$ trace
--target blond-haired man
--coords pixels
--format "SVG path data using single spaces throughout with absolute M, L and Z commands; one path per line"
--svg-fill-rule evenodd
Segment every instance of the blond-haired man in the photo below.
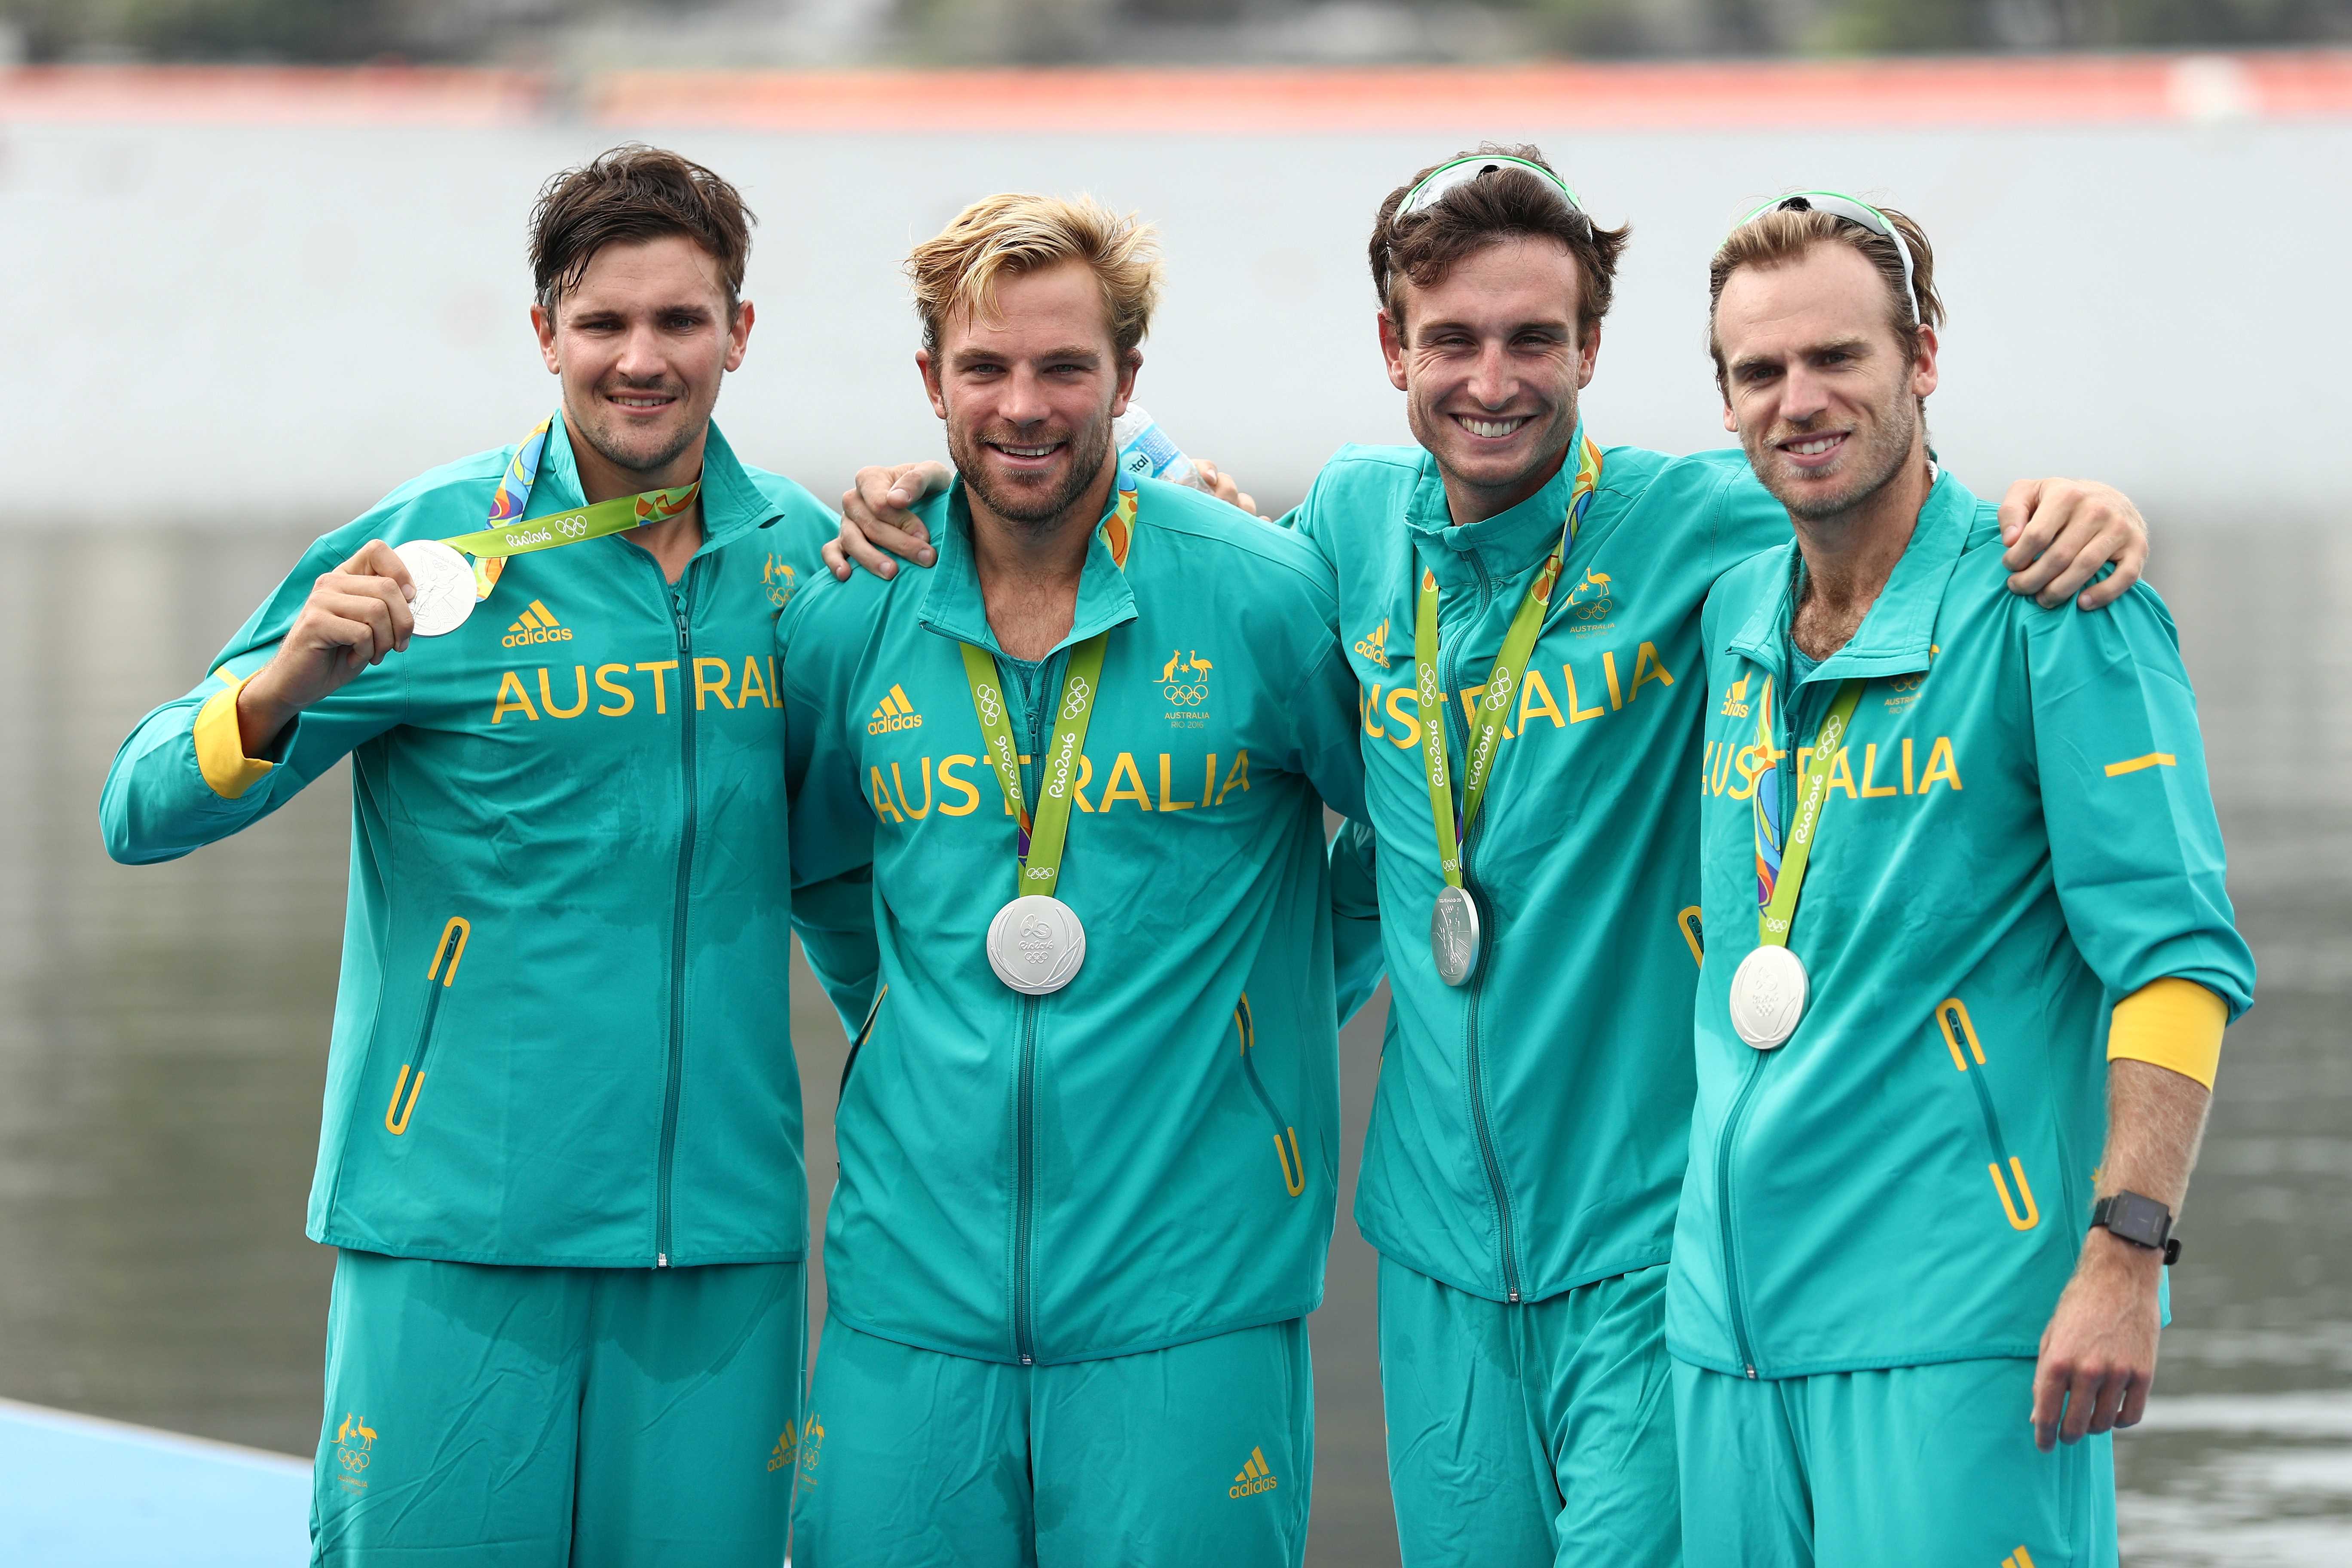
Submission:
M 940 555 L 935 572 L 818 584 L 780 620 L 797 882 L 871 871 L 874 899 L 860 917 L 803 924 L 809 953 L 856 1036 L 836 1121 L 842 1167 L 826 1234 L 830 1299 L 797 1502 L 795 1559 L 803 1563 L 1295 1563 L 1302 1557 L 1311 1465 L 1311 1383 L 1303 1317 L 1318 1304 L 1335 1201 L 1337 1043 L 1322 805 L 1360 812 L 1361 761 L 1330 572 L 1307 543 L 1193 490 L 1118 475 L 1109 429 L 1132 391 L 1160 269 L 1150 230 L 1089 202 L 1003 195 L 972 205 L 909 259 L 923 333 L 916 361 L 959 475 L 924 510 Z

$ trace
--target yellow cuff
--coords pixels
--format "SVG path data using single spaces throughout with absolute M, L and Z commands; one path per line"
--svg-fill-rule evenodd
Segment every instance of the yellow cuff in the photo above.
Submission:
M 231 676 L 225 668 L 215 674 L 226 688 L 211 696 L 202 707 L 194 726 L 194 742 L 199 767 L 205 781 L 217 795 L 235 801 L 275 766 L 272 763 L 245 756 L 236 704 L 246 678 Z
M 2214 1083 L 2228 1012 L 2227 1003 L 2207 988 L 2186 979 L 2169 977 L 2157 980 L 2119 1002 L 2114 1009 L 2107 1051 L 2108 1060 L 2134 1059 L 2162 1067 L 2193 1079 L 2210 1089 Z

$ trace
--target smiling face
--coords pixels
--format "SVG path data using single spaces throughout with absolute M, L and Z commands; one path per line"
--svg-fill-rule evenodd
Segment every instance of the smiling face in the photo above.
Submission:
M 701 448 L 724 373 L 740 365 L 754 316 L 748 300 L 730 313 L 728 290 L 718 260 L 683 235 L 638 242 L 614 241 L 595 251 L 575 286 L 557 299 L 552 312 L 535 305 L 532 313 L 548 368 L 562 377 L 565 427 L 589 452 L 581 454 L 584 478 L 598 458 L 643 488 L 682 482 L 699 470 Z
M 1726 280 L 1716 310 L 1715 332 L 1724 365 L 1725 427 L 1738 434 L 1756 476 L 1795 518 L 1820 521 L 1853 513 L 1910 465 L 1926 462 L 1922 402 L 1937 385 L 1935 329 L 1921 327 L 1916 358 L 1907 355 L 1889 319 L 1887 282 L 1875 267 L 1850 245 L 1823 240 L 1784 266 L 1742 266 Z
M 1559 468 L 1577 426 L 1579 393 L 1592 378 L 1600 340 L 1598 324 L 1578 332 L 1581 275 L 1567 247 L 1548 237 L 1516 237 L 1486 247 L 1454 264 L 1441 279 L 1425 289 L 1404 279 L 1396 286 L 1402 327 L 1385 311 L 1380 315 L 1381 340 L 1392 384 L 1406 393 L 1409 426 L 1442 468 L 1455 523 L 1474 522 L 1507 509 L 1539 489 Z
M 936 414 L 944 421 L 951 460 L 977 500 L 1003 521 L 1037 526 L 1059 521 L 1108 470 L 1112 421 L 1125 410 L 1142 358 L 1139 351 L 1117 352 L 1100 284 L 1085 262 L 1067 261 L 1001 279 L 991 312 L 959 310 L 943 321 L 936 349 L 919 352 L 918 358 Z

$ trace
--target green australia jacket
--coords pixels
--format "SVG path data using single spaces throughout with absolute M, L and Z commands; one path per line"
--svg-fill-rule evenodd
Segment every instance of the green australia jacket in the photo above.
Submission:
M 961 484 L 919 508 L 940 552 L 931 571 L 819 582 L 780 621 L 794 875 L 808 885 L 871 869 L 873 891 L 855 918 L 798 911 L 805 950 L 854 1032 L 835 1123 L 842 1169 L 826 1222 L 828 1309 L 855 1328 L 916 1347 L 1027 1365 L 1113 1357 L 1299 1316 L 1317 1307 L 1336 1207 L 1337 1032 L 1323 809 L 1360 810 L 1361 769 L 1328 570 L 1300 541 L 1195 491 L 1146 479 L 1123 565 L 1112 507 L 1089 546 L 1068 637 L 1034 666 L 1002 655 L 984 610 Z M 1073 646 L 1107 630 L 1108 647 L 1081 758 L 1057 894 L 1085 923 L 1084 965 L 1062 991 L 1024 998 L 994 976 L 984 946 L 992 919 L 1017 893 L 1016 823 L 988 764 L 962 644 L 995 656 L 1031 801 Z
M 1738 451 L 1676 458 L 1630 447 L 1612 448 L 1549 608 L 1465 851 L 1465 874 L 1486 930 L 1486 952 L 1469 984 L 1444 984 L 1430 954 L 1427 915 L 1443 884 L 1423 762 L 1412 656 L 1416 583 L 1425 568 L 1439 583 L 1440 671 L 1457 803 L 1467 719 L 1535 573 L 1562 534 L 1575 464 L 1519 506 L 1467 527 L 1452 524 L 1436 463 L 1420 447 L 1349 447 L 1336 455 L 1289 520 L 1334 565 L 1356 682 L 1368 816 L 1334 846 L 1343 913 L 1370 918 L 1378 909 L 1392 1003 L 1355 1208 L 1359 1227 L 1382 1254 L 1423 1274 L 1492 1300 L 1531 1300 L 1666 1260 L 1685 1157 L 1692 1087 L 1689 1009 L 1697 974 L 1695 882 L 1699 805 L 1685 784 L 1700 751 L 1703 693 L 1698 612 L 1720 572 L 1789 535 L 1786 515 L 1751 479 Z
M 1668 1346 L 1683 1361 L 1736 1375 L 1779 1377 L 1978 1358 L 2031 1357 L 2078 1256 L 2105 1141 L 2105 1026 L 2116 1001 L 2168 976 L 2206 987 L 2237 1016 L 2252 1001 L 2253 961 L 2234 928 L 2194 706 L 2169 614 L 2144 584 L 2098 615 L 2007 594 L 1995 510 L 1942 474 L 1889 581 L 1853 638 L 1790 688 L 1790 630 L 1794 542 L 1727 574 L 1705 607 L 1707 715 L 1700 794 L 1706 959 L 1696 1008 L 1697 1098 L 1667 1300 Z M 1776 1050 L 1753 1050 L 1732 1031 L 1727 1002 L 1733 970 L 1759 943 L 1756 781 L 1769 770 L 1785 802 L 1836 695 L 1848 679 L 1866 682 L 1827 782 L 1790 940 L 1810 973 L 1811 999 L 1793 1036 Z
M 308 1234 L 320 1243 L 399 1256 L 516 1265 L 647 1267 L 801 1258 L 807 1245 L 798 1081 L 788 1034 L 789 868 L 772 625 L 793 587 L 814 576 L 831 516 L 796 484 L 743 467 L 714 427 L 702 472 L 705 542 L 674 586 L 646 551 L 616 536 L 510 558 L 493 592 L 453 634 L 415 640 L 299 716 L 265 762 L 242 756 L 233 690 L 269 658 L 320 575 L 374 536 L 397 543 L 479 530 L 512 447 L 433 469 L 318 542 L 215 660 L 215 677 L 145 718 L 118 752 L 100 805 L 109 853 L 132 864 L 171 859 L 256 823 L 348 753 L 352 760 L 353 816 L 348 914 Z M 550 431 L 528 515 L 583 504 L 561 420 Z

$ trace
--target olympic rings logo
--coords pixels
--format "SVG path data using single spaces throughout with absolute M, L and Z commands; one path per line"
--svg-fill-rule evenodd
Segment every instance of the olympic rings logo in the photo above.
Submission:
M 1611 598 L 1604 596 L 1594 600 L 1572 605 L 1573 618 L 1583 622 L 1592 622 L 1605 619 L 1613 610 L 1613 602 Z
M 1500 710 L 1508 706 L 1515 683 L 1515 677 L 1510 671 L 1501 671 L 1496 673 L 1485 701 L 1485 706 L 1491 710 Z
M 1208 684 L 1204 681 L 1189 685 L 1173 683 L 1162 684 L 1161 690 L 1166 700 L 1183 706 L 1197 706 L 1205 701 L 1208 695 Z
M 985 724 L 993 725 L 1000 721 L 1003 710 L 998 694 L 992 687 L 984 684 L 978 687 L 975 691 L 976 705 Z
M 569 540 L 575 540 L 584 535 L 588 531 L 588 526 L 583 517 L 571 516 L 557 521 L 553 525 L 555 532 Z
M 1066 720 L 1075 720 L 1083 712 L 1093 696 L 1092 689 L 1081 679 L 1074 677 L 1070 682 L 1060 716 Z

